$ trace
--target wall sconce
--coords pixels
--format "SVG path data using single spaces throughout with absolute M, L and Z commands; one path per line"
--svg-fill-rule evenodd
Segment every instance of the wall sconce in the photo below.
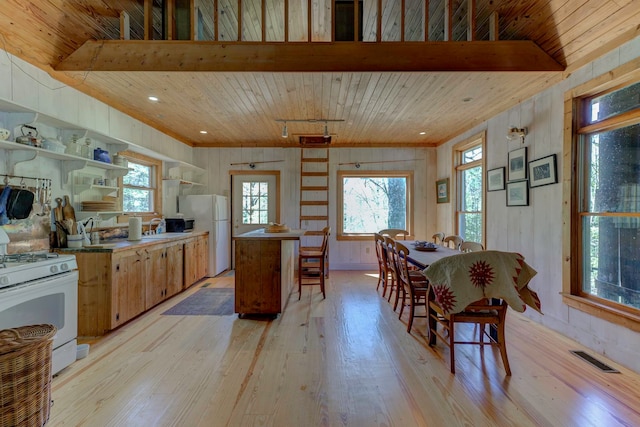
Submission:
M 515 140 L 520 139 L 523 144 L 526 134 L 527 136 L 528 130 L 525 126 L 524 128 L 510 127 L 507 133 L 507 139 L 510 140 Z

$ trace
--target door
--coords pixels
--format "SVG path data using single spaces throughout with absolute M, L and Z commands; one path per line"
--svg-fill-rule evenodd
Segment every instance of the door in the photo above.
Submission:
M 232 175 L 232 236 L 234 236 L 265 227 L 270 222 L 279 222 L 279 208 L 277 202 L 279 198 L 278 178 L 280 172 L 262 172 L 258 174 L 253 174 L 242 171 L 242 174 Z
M 253 173 L 248 171 L 231 171 L 232 188 L 231 211 L 231 237 L 265 227 L 270 222 L 278 223 L 280 219 L 280 190 L 279 185 L 280 171 L 262 171 Z M 234 243 L 232 240 L 231 249 L 231 254 L 234 254 Z M 236 261 L 232 259 L 232 270 Z

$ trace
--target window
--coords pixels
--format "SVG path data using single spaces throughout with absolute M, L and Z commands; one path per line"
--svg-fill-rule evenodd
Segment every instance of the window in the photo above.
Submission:
M 575 124 L 575 150 L 577 162 L 576 197 L 576 209 L 573 219 L 578 238 L 575 242 L 577 281 L 573 294 L 622 311 L 635 311 L 640 315 L 640 102 L 640 82 L 622 88 L 618 87 L 594 95 L 582 97 L 575 100 L 579 115 Z
M 378 172 L 368 171 L 364 172 L 340 171 L 338 175 L 338 213 L 339 223 L 338 238 L 357 239 L 370 239 L 373 233 L 386 228 L 396 228 L 408 230 L 411 234 L 411 206 L 412 172 Z
M 129 173 L 121 179 L 122 197 L 122 206 L 125 213 L 133 213 L 145 215 L 150 218 L 157 215 L 157 213 L 162 211 L 161 198 L 161 182 L 158 171 L 161 166 L 161 162 L 157 160 L 136 153 L 128 152 L 123 154 L 128 160 Z
M 261 225 L 269 223 L 268 215 L 269 201 L 268 182 L 264 181 L 254 181 L 250 182 L 242 182 L 242 223 L 249 225 Z
M 456 192 L 456 233 L 466 241 L 478 242 L 484 244 L 484 187 L 483 176 L 484 164 L 483 160 L 484 142 L 484 133 L 459 144 L 454 148 L 455 158 Z

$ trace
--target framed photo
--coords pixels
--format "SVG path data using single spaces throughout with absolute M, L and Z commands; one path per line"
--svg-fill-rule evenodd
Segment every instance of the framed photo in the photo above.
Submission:
M 449 178 L 444 178 L 446 179 L 437 180 L 436 183 L 437 199 L 437 203 L 449 203 Z
M 505 189 L 505 167 L 502 167 L 493 169 L 487 171 L 487 191 L 496 191 Z
M 530 188 L 558 183 L 557 177 L 556 154 L 551 155 L 535 160 L 528 163 L 529 166 Z
M 527 147 L 524 147 L 508 152 L 508 181 L 514 181 L 525 180 L 527 177 Z
M 506 185 L 506 206 L 528 206 L 529 202 L 528 197 L 528 185 L 526 180 L 521 181 L 513 182 L 508 182 Z

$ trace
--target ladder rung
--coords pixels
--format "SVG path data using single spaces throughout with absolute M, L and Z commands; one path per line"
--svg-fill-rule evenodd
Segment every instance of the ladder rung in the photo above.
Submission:
M 314 221 L 328 220 L 328 216 L 324 215 L 325 216 L 300 216 L 300 220 L 316 220 Z
M 306 162 L 313 163 L 311 162 L 318 163 L 324 163 L 328 162 L 328 158 L 302 158 L 301 160 L 302 162 Z
M 328 176 L 328 172 L 301 172 L 301 176 Z
M 322 230 L 318 231 L 307 231 L 309 230 L 305 231 L 304 236 L 324 236 L 324 232 Z
M 323 206 L 328 205 L 328 201 L 300 201 L 300 205 L 303 206 Z
M 302 186 L 301 189 L 301 191 L 328 191 L 328 187 L 326 186 Z

